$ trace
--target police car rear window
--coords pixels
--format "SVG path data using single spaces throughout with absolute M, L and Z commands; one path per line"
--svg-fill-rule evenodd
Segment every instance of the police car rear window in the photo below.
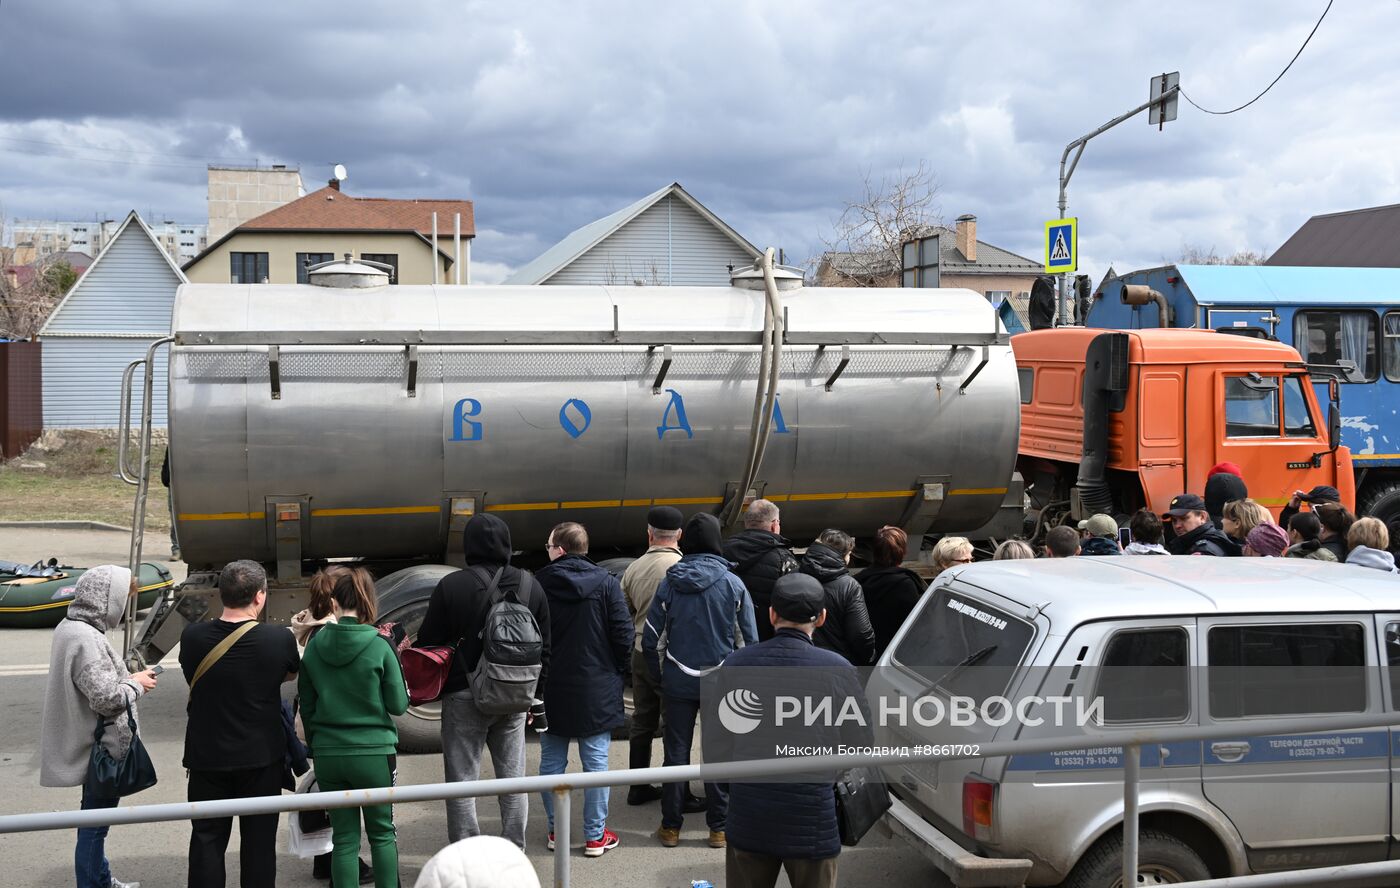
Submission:
M 1006 689 L 1034 634 L 1033 626 L 989 605 L 944 588 L 935 593 L 916 614 L 911 625 L 895 651 L 894 659 L 943 693 L 971 698 L 979 704 L 988 697 L 1002 694 Z

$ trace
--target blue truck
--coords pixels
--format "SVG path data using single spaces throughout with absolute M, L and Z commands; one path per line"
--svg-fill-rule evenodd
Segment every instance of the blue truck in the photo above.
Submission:
M 1195 265 L 1181 264 L 1141 270 L 1107 280 L 1090 297 L 1084 317 L 1086 326 L 1111 329 L 1137 329 L 1162 326 L 1209 329 L 1282 341 L 1296 348 L 1313 371 L 1320 403 L 1327 403 L 1328 376 L 1335 377 L 1339 384 L 1343 444 L 1351 449 L 1356 476 L 1357 513 L 1374 515 L 1388 523 L 1393 541 L 1400 542 L 1400 268 L 1369 268 Z

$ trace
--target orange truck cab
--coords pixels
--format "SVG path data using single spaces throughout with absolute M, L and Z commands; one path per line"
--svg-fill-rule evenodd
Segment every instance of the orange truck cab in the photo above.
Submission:
M 1144 506 L 1160 514 L 1175 495 L 1188 491 L 1203 494 L 1208 470 L 1219 461 L 1239 465 L 1251 496 L 1277 515 L 1294 491 L 1325 483 L 1340 490 L 1342 503 L 1353 509 L 1355 488 L 1350 451 L 1338 445 L 1339 425 L 1335 406 L 1323 416 L 1302 358 L 1294 348 L 1280 342 L 1194 329 L 1146 329 L 1116 332 L 1070 327 L 1019 334 L 1011 339 L 1019 374 L 1022 406 L 1018 466 L 1036 515 L 1036 530 L 1101 512 L 1123 517 Z

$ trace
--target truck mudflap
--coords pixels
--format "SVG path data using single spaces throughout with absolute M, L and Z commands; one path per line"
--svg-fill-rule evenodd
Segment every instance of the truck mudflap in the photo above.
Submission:
M 907 842 L 935 865 L 959 888 L 1020 888 L 1031 871 L 1032 861 L 1028 859 L 983 857 L 965 849 L 938 829 L 924 820 L 897 798 L 892 798 L 892 807 L 884 814 L 883 825 L 895 836 Z

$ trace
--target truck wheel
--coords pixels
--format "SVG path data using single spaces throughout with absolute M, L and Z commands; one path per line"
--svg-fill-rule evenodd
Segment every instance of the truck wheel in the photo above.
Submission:
M 1165 885 L 1213 878 L 1208 868 L 1192 849 L 1176 837 L 1161 832 L 1145 831 L 1139 834 L 1138 885 Z M 1123 888 L 1122 871 L 1122 831 L 1100 839 L 1080 860 L 1060 888 Z
M 1376 517 L 1386 524 L 1390 534 L 1392 548 L 1400 542 L 1400 482 L 1380 483 L 1369 485 L 1358 504 L 1358 514 Z
M 399 737 L 398 749 L 404 753 L 436 753 L 441 751 L 441 708 L 439 702 L 420 705 L 410 705 L 404 715 L 394 717 Z M 399 622 L 403 627 L 410 644 L 415 639 L 428 606 L 426 598 L 408 603 L 381 617 L 380 623 Z
M 638 559 L 630 557 L 615 557 L 604 559 L 597 564 L 620 581 L 627 568 Z

